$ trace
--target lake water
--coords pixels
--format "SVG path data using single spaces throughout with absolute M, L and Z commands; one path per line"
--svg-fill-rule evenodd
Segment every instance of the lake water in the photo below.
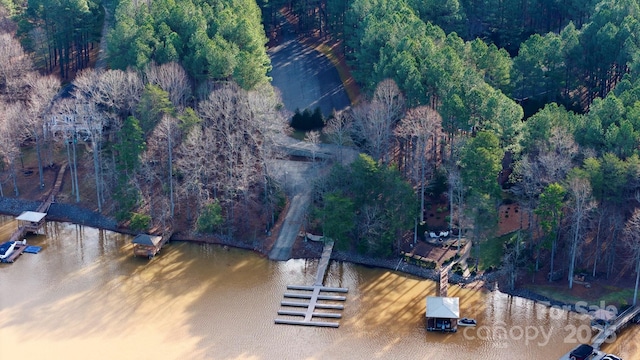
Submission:
M 290 260 L 286 262 L 273 262 L 252 252 L 191 243 L 170 242 L 153 261 L 133 257 L 129 236 L 66 223 L 47 223 L 47 236 L 29 237 L 28 243 L 44 247 L 39 254 L 23 254 L 12 264 L 0 264 L 0 359 L 475 359 L 557 359 L 589 335 L 589 321 L 582 316 L 503 294 L 498 291 L 471 290 L 452 285 L 448 295 L 460 297 L 461 316 L 478 319 L 478 328 L 462 328 L 454 334 L 429 333 L 424 330 L 425 296 L 435 295 L 435 283 L 392 271 L 368 268 L 347 263 L 331 262 L 325 285 L 349 288 L 339 328 L 317 328 L 274 324 L 287 284 L 312 285 L 316 271 L 317 260 Z M 633 326 L 612 347 L 628 360 L 639 354 L 635 342 L 639 329 Z M 17 225 L 9 217 L 0 218 L 0 239 L 7 239 Z

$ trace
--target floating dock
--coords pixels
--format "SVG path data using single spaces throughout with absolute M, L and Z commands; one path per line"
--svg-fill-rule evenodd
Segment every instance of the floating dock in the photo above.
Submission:
M 348 288 L 328 287 L 323 285 L 323 281 L 327 271 L 333 247 L 333 241 L 329 241 L 325 243 L 321 259 L 318 264 L 318 268 L 314 285 L 310 286 L 298 285 L 288 285 L 287 289 L 295 292 L 284 292 L 284 299 L 280 305 L 287 308 L 278 311 L 278 315 L 287 316 L 291 318 L 276 318 L 274 323 L 279 324 L 324 327 L 331 327 L 335 328 L 339 327 L 339 323 L 334 321 L 322 321 L 314 319 L 341 319 L 342 314 L 335 311 L 340 311 L 344 309 L 343 305 L 335 302 L 345 302 L 346 296 L 336 294 L 343 294 L 348 292 Z M 307 301 L 291 301 L 285 299 L 301 299 Z M 289 308 L 302 308 L 300 311 L 296 310 L 292 310 Z M 315 311 L 317 310 L 334 310 L 332 311 Z M 327 303 L 323 301 L 330 301 L 333 303 Z
M 21 242 L 18 242 L 15 246 L 13 252 L 6 258 L 1 260 L 1 262 L 6 263 L 13 263 L 17 257 L 18 257 L 24 252 L 28 245 L 25 244 Z

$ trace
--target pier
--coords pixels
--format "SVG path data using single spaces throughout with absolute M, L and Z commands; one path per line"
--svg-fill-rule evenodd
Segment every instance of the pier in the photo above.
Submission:
M 50 191 L 43 197 L 42 202 L 38 207 L 36 211 L 26 211 L 20 214 L 16 219 L 18 223 L 18 227 L 12 234 L 9 240 L 18 242 L 25 237 L 26 233 L 37 233 L 45 227 L 45 217 L 52 203 L 55 202 L 55 197 L 61 189 L 63 178 L 67 167 L 67 163 L 63 163 L 58 172 L 54 185 Z M 16 258 L 24 252 L 28 245 L 20 243 L 16 245 L 12 254 L 2 261 L 8 263 L 13 263 Z
M 597 333 L 592 339 L 590 346 L 592 349 L 592 357 L 589 359 L 599 360 L 607 354 L 599 350 L 602 345 L 609 339 L 616 339 L 612 338 L 617 332 L 627 326 L 631 322 L 637 321 L 640 316 L 640 305 L 635 306 L 630 308 L 623 312 L 618 316 L 608 325 Z M 574 349 L 562 356 L 559 360 L 570 360 L 574 358 L 570 353 L 576 349 Z M 584 347 L 589 348 L 589 345 L 579 345 L 584 348 Z
M 640 313 L 640 306 L 637 305 L 628 309 L 622 313 L 609 325 L 608 325 L 595 336 L 592 341 L 592 346 L 598 350 L 607 340 L 619 330 L 623 328 L 636 318 L 637 318 Z
M 327 271 L 334 243 L 330 240 L 325 242 L 321 258 L 319 262 L 314 284 L 310 286 L 298 285 L 288 285 L 286 290 L 291 290 L 295 292 L 285 292 L 284 295 L 285 300 L 281 301 L 281 306 L 286 308 L 278 311 L 278 315 L 287 316 L 291 318 L 275 318 L 275 324 L 296 325 L 339 328 L 339 323 L 335 321 L 322 321 L 313 319 L 339 319 L 343 316 L 338 312 L 344 309 L 344 305 L 335 303 L 346 301 L 346 296 L 336 294 L 345 294 L 349 289 L 336 287 L 329 287 L 322 285 Z M 302 301 L 290 301 L 290 299 L 302 299 Z M 300 310 L 291 310 L 291 308 L 300 308 Z M 317 310 L 334 310 L 332 311 L 315 311 Z M 333 303 L 327 303 L 322 301 L 330 301 Z

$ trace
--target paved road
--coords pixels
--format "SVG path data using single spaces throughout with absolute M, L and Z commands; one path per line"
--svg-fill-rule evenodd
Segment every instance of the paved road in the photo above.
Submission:
M 272 260 L 285 261 L 291 257 L 291 250 L 300 230 L 311 201 L 311 192 L 313 188 L 314 180 L 322 176 L 329 170 L 330 162 L 318 161 L 314 163 L 309 161 L 297 161 L 277 159 L 273 159 L 268 161 L 269 174 L 282 185 L 290 201 L 290 206 L 275 243 L 268 256 Z M 327 144 L 321 144 L 317 146 L 319 152 L 346 164 L 352 162 L 356 157 L 358 152 L 354 149 L 342 148 Z M 303 144 L 291 138 L 282 138 L 282 146 L 286 144 L 287 148 L 297 149 L 310 146 L 310 144 Z
M 350 101 L 336 69 L 328 59 L 316 50 L 306 47 L 298 41 L 291 25 L 280 14 L 282 34 L 279 39 L 279 44 L 269 49 L 267 54 L 271 57 L 272 69 L 269 75 L 272 77 L 272 85 L 280 89 L 285 107 L 292 112 L 298 109 L 303 110 L 308 108 L 312 110 L 319 106 L 325 116 L 330 115 L 334 109 L 340 110 L 350 106 Z
M 318 163 L 314 166 L 312 162 L 283 160 L 271 160 L 269 163 L 270 171 L 270 175 L 282 184 L 290 201 L 290 205 L 284 221 L 280 229 L 276 241 L 269 254 L 269 259 L 274 260 L 285 261 L 289 259 L 291 255 L 291 250 L 299 232 L 310 204 L 313 179 L 317 177 L 318 172 L 320 168 Z

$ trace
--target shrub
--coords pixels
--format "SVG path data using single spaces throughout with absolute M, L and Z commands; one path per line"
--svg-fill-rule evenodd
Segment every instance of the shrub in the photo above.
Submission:
M 307 109 L 301 112 L 297 108 L 292 118 L 290 123 L 291 127 L 296 130 L 303 131 L 307 131 L 321 129 L 325 125 L 323 116 L 321 111 L 318 106 L 313 112 L 311 110 Z
M 439 197 L 448 190 L 448 184 L 446 171 L 442 168 L 438 168 L 434 176 L 426 189 L 430 197 L 437 198 Z
M 435 269 L 437 267 L 437 263 L 434 261 L 426 261 L 425 266 L 428 269 Z
M 224 220 L 222 214 L 222 209 L 218 201 L 214 199 L 214 202 L 204 206 L 197 220 L 197 231 L 203 233 L 212 233 L 219 229 L 222 224 Z
M 131 214 L 130 223 L 130 227 L 132 230 L 139 231 L 147 230 L 151 222 L 151 218 L 149 215 L 138 213 L 133 213 Z

